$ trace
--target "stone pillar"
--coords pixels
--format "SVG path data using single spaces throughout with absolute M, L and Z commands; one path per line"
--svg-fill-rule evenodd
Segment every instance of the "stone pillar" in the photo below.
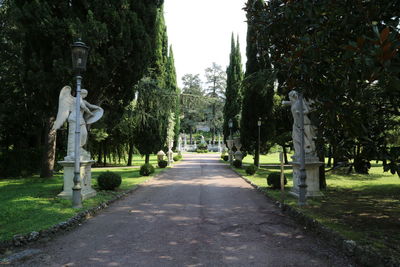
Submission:
M 157 154 L 157 159 L 158 161 L 163 160 L 164 160 L 164 156 L 166 155 L 165 152 L 164 153 L 161 149 Z
M 306 169 L 306 186 L 307 184 L 306 193 L 306 197 L 318 197 L 323 195 L 319 188 L 319 167 L 324 163 L 319 161 L 317 157 L 307 158 L 305 163 Z M 293 187 L 290 193 L 291 194 L 299 198 L 300 171 L 300 161 L 296 157 L 292 157 L 293 162 L 291 162 L 293 169 Z
M 82 189 L 81 192 L 82 196 L 82 200 L 87 199 L 96 195 L 96 191 L 92 188 L 91 179 L 91 166 L 96 161 L 90 160 L 80 161 L 80 176 Z M 74 161 L 58 161 L 63 166 L 64 170 L 64 180 L 63 191 L 57 195 L 60 197 L 68 199 L 72 199 L 72 188 L 74 185 L 73 181 L 74 175 Z
M 187 137 L 185 133 L 184 136 L 184 141 L 183 150 L 186 151 L 187 151 Z
M 167 151 L 168 159 L 168 166 L 172 165 L 173 161 L 173 153 L 172 149 L 174 141 L 173 143 L 173 141 L 169 141 L 168 144 L 168 153 Z
M 233 140 L 226 140 L 228 148 L 229 157 L 229 161 L 231 165 L 233 161 L 233 149 L 232 151 L 233 147 Z

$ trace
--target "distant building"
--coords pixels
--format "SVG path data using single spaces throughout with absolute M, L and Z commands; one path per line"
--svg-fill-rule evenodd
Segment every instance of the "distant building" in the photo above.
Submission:
M 200 123 L 196 125 L 196 131 L 210 132 L 210 127 L 205 123 Z

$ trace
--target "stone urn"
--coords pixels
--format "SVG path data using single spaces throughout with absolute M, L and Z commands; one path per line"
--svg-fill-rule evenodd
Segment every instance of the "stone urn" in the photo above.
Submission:
M 165 152 L 164 153 L 161 149 L 157 154 L 157 159 L 158 161 L 163 160 L 164 160 L 164 156 L 166 155 Z

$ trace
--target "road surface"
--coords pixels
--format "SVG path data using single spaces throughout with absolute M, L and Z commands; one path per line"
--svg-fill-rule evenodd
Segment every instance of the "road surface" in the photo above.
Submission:
M 219 163 L 219 154 L 186 154 L 183 161 L 155 178 L 127 197 L 113 204 L 107 209 L 77 228 L 45 244 L 35 245 L 42 253 L 23 262 L 19 262 L 17 266 L 274 266 L 351 266 L 351 264 L 333 248 L 327 245 L 321 240 L 306 232 L 290 218 L 284 215 L 267 199 L 260 193 L 254 189 L 224 164 Z

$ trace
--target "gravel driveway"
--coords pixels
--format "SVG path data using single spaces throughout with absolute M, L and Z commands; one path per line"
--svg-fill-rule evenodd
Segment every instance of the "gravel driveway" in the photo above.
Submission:
M 337 251 L 319 239 L 305 232 L 294 221 L 282 214 L 272 203 L 233 172 L 226 165 L 219 163 L 219 154 L 186 154 L 183 161 L 155 178 L 127 197 L 115 203 L 110 207 L 74 230 L 43 245 L 36 245 L 43 252 L 27 261 L 18 263 L 18 266 L 275 266 L 351 266 L 350 262 Z

